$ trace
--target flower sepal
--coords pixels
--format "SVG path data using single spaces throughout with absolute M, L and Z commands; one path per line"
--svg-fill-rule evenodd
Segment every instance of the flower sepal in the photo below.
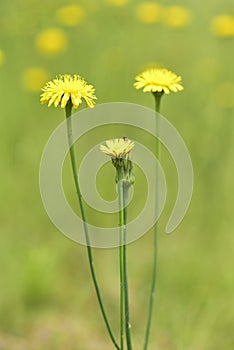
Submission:
M 164 91 L 159 92 L 157 91 L 153 92 L 152 92 L 155 98 L 160 98 L 164 95 Z
M 118 183 L 119 181 L 123 181 L 124 186 L 128 188 L 129 187 L 135 182 L 135 178 L 133 168 L 132 162 L 130 159 L 126 158 L 125 159 L 119 158 L 112 158 L 112 163 L 116 169 L 116 170 L 115 182 Z

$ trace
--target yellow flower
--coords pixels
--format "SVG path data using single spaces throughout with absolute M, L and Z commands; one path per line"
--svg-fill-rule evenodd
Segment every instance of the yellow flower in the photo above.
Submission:
M 35 92 L 40 91 L 41 87 L 49 78 L 49 74 L 45 69 L 38 67 L 33 67 L 29 68 L 24 72 L 22 77 L 23 83 L 26 89 L 30 90 Z
M 38 34 L 37 38 L 36 39 L 36 46 L 38 50 L 42 53 L 50 55 L 54 55 L 59 53 L 65 50 L 67 45 L 67 38 L 65 32 L 60 29 L 56 28 L 50 28 L 46 30 L 45 30 Z
M 129 0 L 106 0 L 107 3 L 114 6 L 118 7 L 126 5 L 128 2 L 129 4 Z
M 183 86 L 181 84 L 181 77 L 176 75 L 176 74 L 171 71 L 164 68 L 155 68 L 153 69 L 149 69 L 144 71 L 140 74 L 136 76 L 136 81 L 134 85 L 136 89 L 140 89 L 143 88 L 143 92 L 164 92 L 165 94 L 169 94 L 171 90 L 173 92 L 181 91 L 183 90 Z
M 107 140 L 106 143 L 106 147 L 105 145 L 101 145 L 100 148 L 101 151 L 106 154 L 112 157 L 113 158 L 122 158 L 120 159 L 126 158 L 126 157 L 133 148 L 135 146 L 134 142 L 126 138 L 122 138 L 120 139 Z
M 53 103 L 56 108 L 60 103 L 61 108 L 65 108 L 68 101 L 71 100 L 74 109 L 77 109 L 80 104 L 82 103 L 82 99 L 84 99 L 88 107 L 94 107 L 95 103 L 96 96 L 94 95 L 95 91 L 94 87 L 92 85 L 88 85 L 87 82 L 78 75 L 74 75 L 64 74 L 66 75 L 61 75 L 55 79 L 46 83 L 46 85 L 42 89 L 43 92 L 40 101 L 42 105 L 48 102 L 49 108 Z
M 219 37 L 230 37 L 234 36 L 234 16 L 228 15 L 220 15 L 215 17 L 214 17 L 211 23 L 211 29 L 214 35 L 218 36 Z
M 162 6 L 154 2 L 144 2 L 140 4 L 139 4 L 136 9 L 136 15 L 139 20 L 139 21 L 150 24 L 158 22 L 161 20 L 162 10 Z
M 189 23 L 191 20 L 191 11 L 188 9 L 182 6 L 169 6 L 164 9 L 164 15 L 163 17 L 164 21 L 168 26 L 177 28 L 184 27 L 189 24 Z
M 3 64 L 5 60 L 5 56 L 2 50 L 0 48 L 0 66 L 3 65 Z
M 81 6 L 77 5 L 73 4 L 75 5 L 70 5 L 59 8 L 56 12 L 56 16 L 59 22 L 69 27 L 73 27 L 80 24 L 84 21 L 85 17 L 85 12 L 83 8 Z

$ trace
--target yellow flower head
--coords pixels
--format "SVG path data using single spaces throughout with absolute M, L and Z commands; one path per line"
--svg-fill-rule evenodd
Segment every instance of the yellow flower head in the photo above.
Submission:
M 65 33 L 65 32 L 60 29 L 56 28 L 50 28 L 48 29 L 43 31 L 39 33 L 36 39 L 36 46 L 39 52 L 43 53 L 44 54 L 52 56 L 64 51 L 66 49 L 67 45 L 67 37 Z
M 140 22 L 152 24 L 153 23 L 159 22 L 161 20 L 162 12 L 162 6 L 156 3 L 151 1 L 146 1 L 148 2 L 144 2 L 138 5 L 136 9 L 136 16 Z
M 136 89 L 143 89 L 143 92 L 152 92 L 154 93 L 159 92 L 167 94 L 169 94 L 171 90 L 173 92 L 181 91 L 184 89 L 182 85 L 181 79 L 182 78 L 171 71 L 164 68 L 151 68 L 153 69 L 148 69 L 144 71 L 140 74 L 135 77 L 136 81 L 134 85 Z
M 43 93 L 42 93 L 40 102 L 43 104 L 48 103 L 49 108 L 53 103 L 56 108 L 60 103 L 61 108 L 65 108 L 66 104 L 70 99 L 75 110 L 82 103 L 82 99 L 84 99 L 88 107 L 94 107 L 95 103 L 94 99 L 97 99 L 95 95 L 95 90 L 93 86 L 87 84 L 87 82 L 78 75 L 74 75 L 64 74 L 66 75 L 61 75 L 55 79 L 46 83 L 46 84 L 42 89 Z
M 228 15 L 220 15 L 215 17 L 214 17 L 211 23 L 211 29 L 214 35 L 218 36 L 219 37 L 233 37 L 234 35 L 234 16 Z
M 106 145 L 102 145 L 100 146 L 100 150 L 104 153 L 110 156 L 112 157 L 110 158 L 120 158 L 122 159 L 126 158 L 126 157 L 133 148 L 135 146 L 134 142 L 126 138 L 122 138 L 120 139 L 107 140 L 106 142 Z
M 164 21 L 168 26 L 176 28 L 181 28 L 187 26 L 191 20 L 191 11 L 185 7 L 181 6 L 169 6 L 164 9 Z

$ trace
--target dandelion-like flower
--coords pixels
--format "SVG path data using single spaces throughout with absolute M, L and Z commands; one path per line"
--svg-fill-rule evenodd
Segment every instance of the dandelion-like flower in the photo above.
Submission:
M 171 71 L 164 68 L 151 68 L 153 69 L 148 69 L 144 71 L 140 74 L 135 77 L 136 81 L 134 85 L 136 89 L 143 89 L 143 92 L 162 93 L 169 94 L 171 90 L 173 92 L 181 91 L 184 89 L 182 85 L 181 76 L 177 76 L 176 74 Z
M 126 158 L 126 157 L 133 148 L 135 144 L 134 143 L 134 142 L 126 138 L 122 138 L 120 139 L 107 140 L 106 142 L 106 145 L 102 145 L 100 146 L 100 150 L 104 153 L 112 157 L 113 158 Z
M 214 17 L 211 23 L 211 29 L 214 35 L 215 35 L 218 37 L 233 37 L 234 35 L 234 16 L 230 15 L 220 15 Z
M 148 1 L 141 3 L 137 6 L 136 11 L 136 15 L 139 21 L 144 23 L 151 24 L 159 22 L 161 19 L 163 11 L 163 9 L 161 5 L 152 1 Z
M 46 84 L 42 89 L 43 92 L 40 101 L 42 105 L 48 102 L 49 108 L 53 103 L 56 108 L 60 103 L 61 108 L 65 108 L 69 100 L 70 100 L 75 110 L 82 103 L 82 99 L 84 99 L 88 107 L 94 107 L 96 98 L 95 93 L 95 88 L 91 85 L 87 84 L 87 82 L 78 75 L 74 75 L 64 74 L 66 75 L 61 75 L 55 79 L 46 83 Z
M 120 139 L 107 140 L 105 145 L 100 145 L 100 150 L 104 153 L 110 156 L 112 161 L 113 166 L 116 168 L 116 173 L 115 182 L 118 183 L 122 179 L 127 187 L 134 183 L 135 179 L 132 162 L 130 158 L 130 153 L 134 146 L 135 146 L 134 142 L 125 137 Z
M 49 28 L 45 30 L 44 30 L 38 34 L 35 44 L 39 52 L 47 56 L 52 57 L 66 50 L 68 40 L 65 32 L 62 30 L 58 28 Z
M 164 21 L 168 26 L 176 28 L 181 28 L 187 26 L 191 20 L 192 14 L 191 16 L 191 12 L 188 8 L 181 6 L 169 6 L 164 9 L 164 15 L 163 17 Z

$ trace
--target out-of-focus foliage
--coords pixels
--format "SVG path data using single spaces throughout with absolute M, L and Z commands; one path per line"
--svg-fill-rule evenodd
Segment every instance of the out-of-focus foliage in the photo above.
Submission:
M 64 118 L 64 111 L 39 105 L 40 86 L 60 73 L 79 74 L 95 87 L 99 103 L 121 101 L 141 104 L 153 108 L 152 96 L 133 89 L 134 76 L 144 69 L 154 65 L 163 66 L 182 76 L 185 89 L 181 94 L 171 94 L 163 98 L 162 114 L 170 120 L 183 137 L 190 151 L 195 173 L 194 196 L 187 215 L 175 233 L 168 237 L 162 233 L 176 198 L 177 176 L 174 165 L 167 152 L 163 148 L 162 161 L 168 184 L 168 199 L 160 223 L 158 283 L 153 328 L 150 347 L 167 350 L 233 350 L 234 289 L 233 268 L 234 245 L 233 224 L 233 149 L 234 145 L 233 130 L 234 72 L 232 67 L 234 51 L 233 22 L 234 10 L 232 0 L 185 1 L 91 0 L 70 1 L 12 0 L 0 2 L 1 26 L 0 37 L 0 97 L 1 101 L 0 124 L 1 179 L 0 194 L 0 281 L 0 349 L 71 349 L 110 349 L 111 345 L 100 316 L 87 265 L 85 248 L 66 239 L 51 223 L 45 212 L 41 201 L 38 182 L 40 159 L 45 143 L 54 129 Z M 152 231 L 129 247 L 129 271 L 133 337 L 136 350 L 141 349 L 146 319 L 146 301 L 151 273 Z M 115 330 L 118 331 L 118 251 L 113 250 L 95 250 L 95 259 L 105 301 Z M 132 139 L 137 139 L 153 150 L 155 140 L 138 130 L 117 126 L 95 130 L 83 136 L 77 145 L 79 162 L 93 145 L 106 139 L 127 135 Z M 136 203 L 129 215 L 133 217 L 140 211 L 144 201 L 146 188 L 143 176 L 139 170 L 136 174 Z M 97 177 L 100 192 L 107 199 L 116 193 L 111 165 L 106 172 L 111 179 Z M 66 161 L 63 169 L 66 194 L 72 206 L 77 207 L 69 161 Z M 88 218 L 100 225 L 117 220 L 89 211 Z

